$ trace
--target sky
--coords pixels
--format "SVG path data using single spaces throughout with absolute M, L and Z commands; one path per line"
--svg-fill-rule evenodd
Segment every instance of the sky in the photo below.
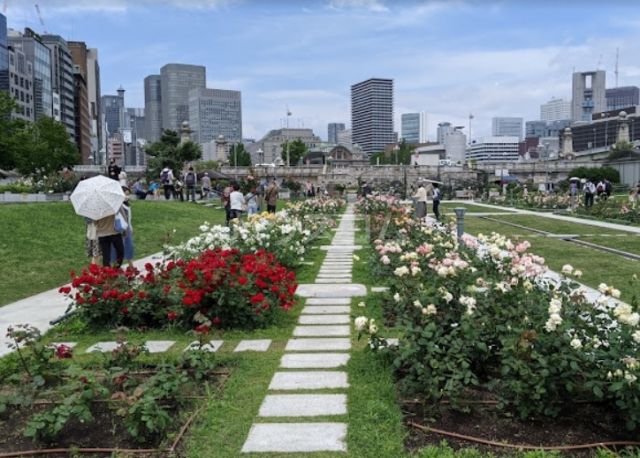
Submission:
M 290 110 L 289 127 L 309 127 L 326 140 L 328 122 L 342 122 L 350 126 L 350 85 L 372 77 L 393 78 L 395 130 L 400 132 L 400 114 L 424 111 L 428 117 L 428 139 L 435 140 L 437 123 L 447 121 L 469 128 L 469 114 L 473 114 L 471 136 L 475 139 L 490 134 L 492 116 L 520 116 L 528 120 L 539 119 L 539 106 L 554 97 L 571 99 L 571 72 L 599 69 L 607 70 L 607 87 L 615 87 L 614 71 L 617 47 L 619 51 L 619 86 L 640 84 L 640 8 L 635 0 L 219 0 L 2 0 L 9 27 L 53 33 L 98 49 L 103 94 L 114 94 L 120 85 L 125 88 L 126 107 L 144 107 L 143 78 L 157 73 L 167 62 L 206 65 L 207 87 L 242 91 L 243 137 L 259 139 L 270 130 L 282 127 Z M 38 3 L 44 25 L 39 21 L 34 4 Z

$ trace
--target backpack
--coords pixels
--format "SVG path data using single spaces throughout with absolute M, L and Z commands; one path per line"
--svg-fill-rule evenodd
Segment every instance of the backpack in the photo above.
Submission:
M 195 184 L 195 174 L 192 172 L 188 172 L 185 178 L 185 182 L 187 186 L 194 186 Z
M 598 184 L 597 188 L 597 192 L 603 192 L 604 190 L 604 186 L 602 184 Z
M 166 170 L 162 170 L 161 175 L 161 180 L 163 184 L 168 184 L 169 182 L 169 171 L 165 169 Z

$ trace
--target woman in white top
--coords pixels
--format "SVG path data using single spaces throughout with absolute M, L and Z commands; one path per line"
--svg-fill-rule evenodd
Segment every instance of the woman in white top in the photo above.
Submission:
M 128 187 L 128 177 L 123 167 L 118 176 L 118 180 L 121 187 Z
M 427 211 L 427 194 L 423 184 L 419 183 L 416 193 L 412 196 L 415 200 L 415 211 L 417 219 L 422 219 L 426 217 Z
M 243 212 L 245 201 L 243 194 L 239 191 L 240 187 L 237 183 L 234 183 L 232 187 L 233 187 L 233 191 L 229 194 L 230 208 L 230 219 L 240 218 Z

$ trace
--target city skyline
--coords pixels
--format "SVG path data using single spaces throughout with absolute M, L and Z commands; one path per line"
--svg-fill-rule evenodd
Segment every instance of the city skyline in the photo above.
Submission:
M 244 137 L 259 138 L 271 129 L 278 129 L 291 110 L 290 127 L 305 126 L 324 138 L 328 122 L 350 122 L 349 86 L 372 77 L 394 78 L 394 129 L 399 132 L 401 113 L 426 111 L 429 115 L 429 131 L 432 138 L 439 121 L 468 126 L 468 113 L 474 113 L 472 132 L 474 139 L 490 134 L 492 116 L 515 116 L 530 120 L 539 119 L 539 106 L 554 97 L 570 99 L 572 71 L 607 70 L 607 88 L 614 87 L 613 70 L 616 48 L 620 49 L 619 86 L 640 85 L 640 68 L 631 58 L 640 51 L 638 43 L 640 12 L 629 2 L 615 1 L 603 6 L 595 2 L 539 3 L 462 1 L 440 2 L 343 0 L 299 2 L 184 0 L 134 1 L 122 0 L 51 0 L 41 6 L 45 26 L 41 25 L 31 2 L 11 0 L 6 11 L 9 27 L 18 30 L 30 27 L 39 33 L 59 34 L 69 41 L 77 40 L 99 49 L 103 95 L 115 94 L 120 84 L 127 90 L 127 107 L 144 107 L 144 78 L 169 62 L 206 66 L 207 87 L 242 91 Z

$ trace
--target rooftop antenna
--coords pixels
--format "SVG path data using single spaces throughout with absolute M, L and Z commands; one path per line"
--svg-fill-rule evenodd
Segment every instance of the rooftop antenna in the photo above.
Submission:
M 619 67 L 619 48 L 616 48 L 616 52 L 615 71 L 615 85 L 616 89 L 618 87 Z
M 600 54 L 599 59 L 598 61 L 596 70 L 599 70 L 601 65 L 602 59 L 603 58 L 602 54 Z
M 287 130 L 289 127 L 289 118 L 292 114 L 288 107 L 288 105 L 286 105 L 286 126 Z

